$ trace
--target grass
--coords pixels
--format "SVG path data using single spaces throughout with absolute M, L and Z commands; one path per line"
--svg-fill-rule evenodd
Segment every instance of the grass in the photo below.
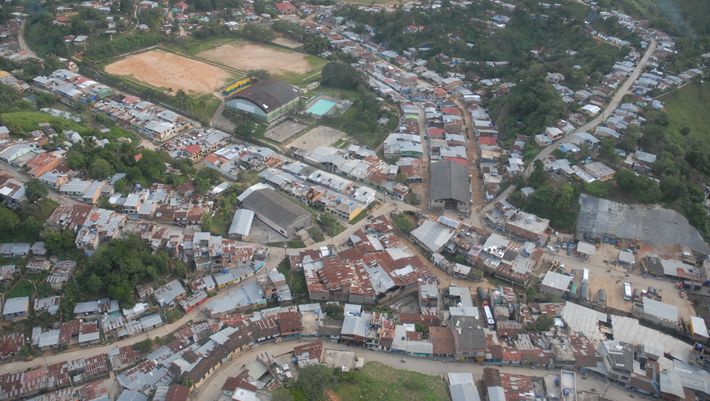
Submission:
M 290 289 L 295 299 L 296 298 L 306 300 L 308 299 L 308 291 L 304 273 L 301 271 L 291 271 L 290 266 L 289 259 L 285 259 L 278 265 L 277 270 L 283 274 Z
M 710 84 L 704 84 L 692 83 L 659 99 L 665 104 L 669 123 L 667 130 L 668 133 L 674 136 L 678 143 L 684 143 L 685 139 L 681 131 L 685 128 L 691 129 L 686 139 L 702 142 L 706 141 L 710 133 L 710 113 L 708 113 L 708 104 L 710 101 Z
M 340 401 L 353 401 L 358 400 L 381 401 L 397 400 L 420 401 L 440 401 L 449 400 L 448 392 L 442 379 L 436 376 L 431 376 L 415 372 L 396 369 L 377 362 L 368 362 L 361 371 L 355 371 L 348 375 L 348 380 L 344 380 L 337 384 L 333 390 Z
M 180 319 L 185 315 L 184 311 L 180 308 L 176 306 L 166 310 L 165 313 L 164 312 L 167 323 L 172 323 Z
M 6 295 L 6 298 L 10 298 L 26 296 L 32 296 L 34 289 L 33 281 L 32 283 L 29 279 L 21 278 L 16 284 Z
M 23 135 L 38 129 L 40 123 L 49 123 L 59 132 L 66 130 L 74 130 L 83 135 L 91 130 L 84 125 L 59 117 L 55 117 L 43 112 L 25 111 L 16 112 L 2 113 L 0 119 L 3 125 L 7 126 L 11 132 L 18 133 Z

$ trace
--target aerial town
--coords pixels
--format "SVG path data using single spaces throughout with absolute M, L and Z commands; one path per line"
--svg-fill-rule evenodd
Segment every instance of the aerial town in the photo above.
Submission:
M 531 0 L 87 0 L 6 0 L 0 8 L 0 401 L 353 401 L 357 400 L 524 401 L 710 400 L 710 247 L 710 29 L 710 4 L 705 0 L 564 0 L 554 3 Z

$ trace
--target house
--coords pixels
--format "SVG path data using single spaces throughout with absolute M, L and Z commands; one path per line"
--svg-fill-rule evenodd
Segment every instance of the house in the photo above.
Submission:
M 14 321 L 22 320 L 28 317 L 29 313 L 30 306 L 29 297 L 27 296 L 22 297 L 8 298 L 5 302 L 3 308 L 3 317 L 5 320 Z
M 161 307 L 170 306 L 174 305 L 179 299 L 183 298 L 186 294 L 185 290 L 178 280 L 176 279 L 160 287 L 154 291 L 153 295 L 156 301 Z
M 285 1 L 283 2 L 279 2 L 275 4 L 274 5 L 280 15 L 296 15 L 298 11 L 298 9 L 290 2 Z
M 553 271 L 548 271 L 545 275 L 542 281 L 540 288 L 541 292 L 548 293 L 553 295 L 562 296 L 567 292 L 572 281 L 572 277 L 568 275 L 561 274 Z

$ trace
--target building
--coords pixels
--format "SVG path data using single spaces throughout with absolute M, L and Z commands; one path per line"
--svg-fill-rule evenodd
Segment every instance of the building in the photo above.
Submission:
M 297 106 L 299 101 L 298 91 L 296 88 L 285 82 L 277 80 L 262 80 L 236 93 L 232 99 L 226 102 L 226 106 L 237 111 L 243 112 L 260 121 L 269 123 L 282 116 Z
M 423 224 L 411 232 L 412 237 L 416 240 L 418 244 L 431 253 L 437 253 L 453 236 L 455 231 L 449 227 L 434 221 L 426 220 Z
M 27 318 L 29 314 L 29 310 L 30 306 L 29 297 L 22 297 L 10 298 L 5 301 L 3 308 L 3 319 L 8 320 L 21 320 Z
M 261 187 L 263 188 L 249 191 L 249 189 L 242 194 L 239 199 L 243 207 L 254 212 L 256 218 L 286 238 L 293 238 L 298 231 L 309 228 L 312 223 L 312 216 L 309 211 L 292 201 L 285 196 L 273 190 Z
M 553 295 L 562 296 L 567 292 L 573 277 L 566 275 L 562 274 L 552 271 L 548 271 L 545 275 L 542 281 L 540 290 L 543 292 L 548 293 Z
M 505 229 L 515 235 L 528 240 L 537 242 L 542 239 L 549 226 L 549 219 L 541 218 L 533 214 L 518 211 L 509 219 L 505 223 Z
M 153 295 L 157 303 L 162 307 L 163 307 L 175 304 L 175 302 L 184 297 L 186 293 L 179 281 L 175 279 L 168 283 L 156 289 Z
M 430 168 L 431 172 L 430 189 L 430 208 L 440 210 L 451 208 L 456 210 L 460 213 L 469 213 L 471 205 L 471 194 L 469 178 L 469 173 L 465 166 L 449 161 L 443 161 L 438 163 L 433 163 Z
M 447 373 L 447 380 L 452 401 L 480 401 L 481 399 L 472 374 L 470 373 Z
M 249 233 L 250 231 L 254 216 L 254 212 L 250 210 L 244 209 L 237 209 L 234 214 L 233 219 L 228 232 L 229 237 L 234 239 L 241 240 L 248 240 Z

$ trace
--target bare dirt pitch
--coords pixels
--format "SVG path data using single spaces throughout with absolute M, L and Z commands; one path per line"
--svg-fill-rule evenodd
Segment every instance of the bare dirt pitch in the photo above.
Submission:
M 304 74 L 310 70 L 311 66 L 306 55 L 297 52 L 293 52 L 285 50 L 279 50 L 269 46 L 244 42 L 236 42 L 222 45 L 212 49 L 197 54 L 198 57 L 215 62 L 244 71 L 263 69 L 275 75 L 290 74 Z
M 172 53 L 159 50 L 151 50 L 146 52 L 135 54 L 113 63 L 105 67 L 106 72 L 120 76 L 127 76 L 156 88 L 170 89 L 176 91 L 181 89 L 188 93 L 201 95 L 211 93 L 218 90 L 233 78 L 232 74 L 218 67 Z
M 275 126 L 270 128 L 265 134 L 266 138 L 274 141 L 279 143 L 283 143 L 306 128 L 307 126 L 292 120 L 284 120 L 284 121 Z
M 347 134 L 336 129 L 324 126 L 317 126 L 304 134 L 297 137 L 284 145 L 285 148 L 292 147 L 312 151 L 320 146 L 328 146 L 346 137 Z

